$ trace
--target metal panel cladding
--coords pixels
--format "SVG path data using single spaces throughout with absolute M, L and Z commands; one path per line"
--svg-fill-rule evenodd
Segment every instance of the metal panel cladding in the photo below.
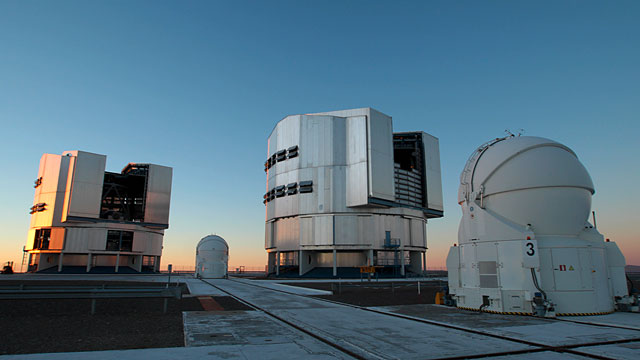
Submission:
M 145 212 L 144 218 L 146 223 L 150 223 L 168 225 L 171 193 L 172 177 L 172 168 L 153 164 L 149 164 Z
M 367 249 L 383 249 L 387 231 L 401 242 L 402 248 L 417 251 L 426 251 L 426 217 L 442 217 L 442 202 L 439 155 L 437 138 L 421 132 L 408 133 L 404 146 L 398 154 L 403 159 L 396 159 L 396 145 L 392 128 L 392 118 L 371 108 L 288 116 L 277 123 L 268 139 L 267 157 L 264 166 L 266 173 L 266 185 L 263 201 L 266 207 L 265 248 L 269 251 L 293 251 L 303 249 L 327 250 L 337 246 L 348 246 L 355 251 Z M 405 149 L 407 145 L 422 144 L 422 133 L 427 144 L 418 151 Z M 396 188 L 407 192 L 406 199 L 398 200 Z M 412 189 L 396 182 L 401 177 Z M 404 178 L 404 173 L 414 176 Z

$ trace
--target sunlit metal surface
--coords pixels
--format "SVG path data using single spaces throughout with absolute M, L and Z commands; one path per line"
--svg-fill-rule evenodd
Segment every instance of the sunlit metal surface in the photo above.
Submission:
M 128 267 L 134 271 L 157 271 L 159 267 L 164 230 L 168 227 L 172 174 L 172 168 L 151 164 L 129 164 L 119 173 L 105 172 L 106 156 L 80 151 L 67 151 L 61 155 L 47 154 L 42 155 L 35 189 L 34 204 L 31 210 L 31 223 L 27 240 L 25 261 L 28 271 L 40 271 L 57 268 L 57 271 L 85 269 L 89 272 L 96 268 L 110 268 L 112 272 L 125 271 Z
M 399 147 L 392 129 L 392 118 L 371 108 L 363 108 L 323 113 L 287 116 L 276 125 L 268 140 L 268 149 L 265 167 L 267 182 L 263 200 L 266 210 L 265 247 L 269 253 L 269 271 L 278 273 L 280 266 L 297 267 L 300 276 L 317 267 L 333 267 L 334 276 L 338 267 L 349 267 L 386 262 L 383 258 L 392 257 L 391 265 L 404 275 L 406 265 L 414 272 L 420 272 L 424 267 L 422 254 L 426 251 L 426 219 L 443 216 L 438 139 L 424 132 L 402 133 L 413 142 L 414 149 L 410 151 Z M 398 170 L 416 175 L 411 189 L 399 183 Z M 384 241 L 387 232 L 401 244 L 395 249 L 386 248 Z M 404 195 L 395 192 L 410 191 Z

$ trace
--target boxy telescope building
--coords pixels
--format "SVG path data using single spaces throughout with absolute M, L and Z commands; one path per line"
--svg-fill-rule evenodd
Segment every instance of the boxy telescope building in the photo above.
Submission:
M 312 114 L 288 116 L 277 123 L 268 140 L 268 158 L 265 164 L 267 183 L 264 201 L 266 209 L 265 247 L 268 253 L 268 271 L 280 275 L 288 274 L 302 276 L 315 269 L 316 273 L 338 276 L 339 272 L 363 266 L 377 266 L 393 270 L 396 275 L 405 275 L 406 271 L 418 273 L 424 269 L 426 261 L 426 219 L 443 217 L 443 210 L 438 139 L 424 132 L 392 133 L 392 118 L 371 108 L 356 109 Z
M 172 173 L 172 168 L 158 165 L 130 163 L 119 173 L 105 172 L 106 156 L 80 151 L 67 151 L 61 155 L 45 154 L 41 158 L 39 172 L 35 184 L 34 204 L 31 209 L 31 224 L 25 249 L 29 271 L 88 271 L 101 269 L 108 272 L 130 272 L 155 271 L 159 269 L 164 231 L 168 226 Z

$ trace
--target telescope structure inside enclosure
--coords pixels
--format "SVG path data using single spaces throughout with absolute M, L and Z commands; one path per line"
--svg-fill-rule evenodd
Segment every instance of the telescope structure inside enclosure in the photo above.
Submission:
M 447 259 L 449 290 L 458 307 L 494 312 L 534 314 L 541 316 L 599 314 L 613 312 L 618 298 L 618 306 L 629 299 L 624 269 L 625 260 L 616 243 L 605 241 L 594 225 L 588 222 L 594 186 L 588 172 L 571 149 L 557 142 L 540 137 L 510 136 L 491 141 L 481 146 L 472 154 L 462 172 L 458 200 L 462 208 L 458 237 L 458 246 L 451 247 Z
M 215 235 L 208 235 L 200 240 L 196 249 L 196 262 L 195 275 L 199 278 L 226 278 L 228 274 L 228 268 L 229 248 L 227 243 L 222 237 Z
M 62 155 L 44 154 L 41 159 L 35 190 L 34 204 L 31 209 L 31 222 L 23 261 L 28 263 L 28 271 L 103 272 L 132 272 L 155 271 L 159 269 L 164 231 L 168 226 L 172 176 L 172 168 L 151 164 L 128 163 L 120 173 L 105 172 L 106 156 L 82 151 L 66 151 Z
M 266 210 L 265 247 L 268 253 L 268 272 L 283 276 L 325 276 L 346 276 L 356 274 L 359 266 L 377 266 L 377 272 L 403 276 L 408 271 L 419 274 L 425 267 L 425 253 L 427 248 L 426 227 L 427 219 L 443 217 L 443 210 L 438 139 L 424 132 L 392 133 L 392 118 L 369 107 L 322 113 L 288 116 L 277 123 L 268 139 L 268 156 L 264 168 L 267 175 L 266 192 L 263 198 Z

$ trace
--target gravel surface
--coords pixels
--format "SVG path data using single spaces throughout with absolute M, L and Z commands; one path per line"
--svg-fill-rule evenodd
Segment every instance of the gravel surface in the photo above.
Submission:
M 5 330 L 0 342 L 0 355 L 15 354 L 85 351 L 166 347 L 179 347 L 184 346 L 182 311 L 203 311 L 199 299 L 190 297 L 181 299 L 169 299 L 167 314 L 163 314 L 163 299 L 96 299 L 96 315 L 90 315 L 91 299 L 0 300 L 0 327 Z M 78 281 L 71 282 L 65 281 L 15 281 L 2 279 L 0 286 L 7 286 L 22 283 L 29 285 L 131 285 L 131 282 Z M 229 297 L 213 297 L 226 310 L 244 310 L 246 306 Z M 138 283 L 145 286 L 158 285 L 151 283 Z

